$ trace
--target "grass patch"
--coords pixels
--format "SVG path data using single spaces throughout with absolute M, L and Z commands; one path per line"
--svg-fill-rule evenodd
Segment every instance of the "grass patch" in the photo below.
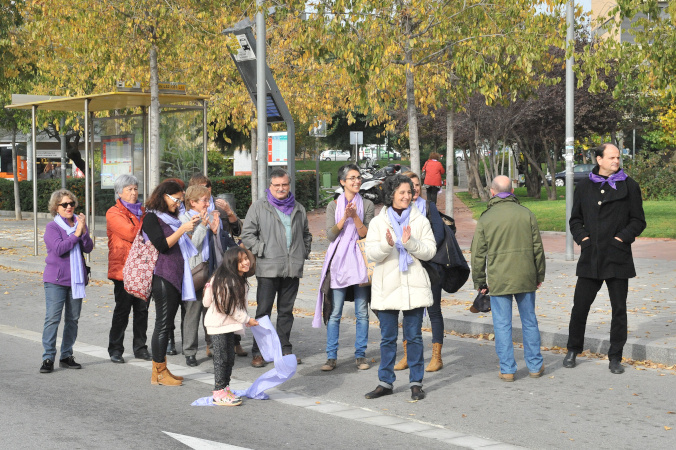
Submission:
M 530 209 L 536 216 L 541 231 L 565 231 L 565 187 L 559 187 L 557 191 L 558 200 L 548 202 L 544 188 L 540 199 L 534 199 L 526 196 L 526 188 L 515 188 L 515 193 L 522 205 Z M 676 215 L 676 200 L 663 200 L 661 201 L 644 201 L 643 205 L 647 223 L 647 227 L 640 237 L 666 238 L 676 239 L 676 229 L 673 225 L 673 219 Z M 458 196 L 472 212 L 474 219 L 478 219 L 481 214 L 486 208 L 486 203 L 472 197 L 466 192 L 459 192 Z

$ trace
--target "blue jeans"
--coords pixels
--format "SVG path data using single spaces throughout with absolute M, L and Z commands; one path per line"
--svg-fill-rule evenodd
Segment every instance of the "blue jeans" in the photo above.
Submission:
M 369 326 L 368 317 L 368 287 L 353 286 L 354 294 L 354 303 L 356 322 L 355 358 L 365 357 L 365 352 L 367 347 Z M 337 359 L 337 355 L 340 324 L 347 288 L 341 288 L 337 289 L 332 289 L 333 297 L 333 308 L 327 326 L 327 343 L 326 350 L 328 359 Z
M 46 312 L 42 338 L 42 342 L 44 350 L 43 356 L 43 360 L 49 359 L 54 361 L 56 354 L 56 344 L 57 334 L 62 312 L 65 307 L 63 334 L 61 345 L 60 359 L 65 359 L 73 355 L 72 348 L 76 340 L 78 329 L 78 322 L 80 315 L 82 303 L 82 299 L 73 299 L 71 287 L 58 285 L 44 282 L 46 303 Z
M 410 310 L 403 311 L 403 339 L 407 341 L 407 360 L 409 367 L 409 386 L 421 386 L 424 373 L 424 363 L 422 333 L 421 328 L 424 308 L 418 308 Z M 397 349 L 398 323 L 399 310 L 380 310 L 378 314 L 381 331 L 381 361 L 378 373 L 381 386 L 391 389 L 396 378 L 394 371 Z
M 501 296 L 491 295 L 491 306 L 494 328 L 496 352 L 499 358 L 501 374 L 515 374 L 517 367 L 514 357 L 512 334 L 512 296 L 516 299 L 522 325 L 522 332 L 525 360 L 530 373 L 534 373 L 539 371 L 543 363 L 543 358 L 540 351 L 541 342 L 537 319 L 535 313 L 535 292 L 527 292 L 518 294 Z

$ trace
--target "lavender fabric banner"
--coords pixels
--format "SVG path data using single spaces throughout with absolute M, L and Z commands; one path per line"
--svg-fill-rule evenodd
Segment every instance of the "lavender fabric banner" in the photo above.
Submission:
M 235 395 L 255 399 L 266 400 L 270 398 L 264 391 L 276 387 L 292 377 L 296 373 L 297 363 L 296 356 L 292 354 L 283 356 L 280 342 L 277 333 L 268 316 L 257 319 L 260 325 L 250 328 L 258 344 L 260 352 L 265 361 L 274 361 L 274 368 L 257 378 L 254 382 L 248 389 L 244 390 L 233 391 Z M 192 406 L 208 406 L 213 405 L 212 396 L 201 398 L 192 403 Z

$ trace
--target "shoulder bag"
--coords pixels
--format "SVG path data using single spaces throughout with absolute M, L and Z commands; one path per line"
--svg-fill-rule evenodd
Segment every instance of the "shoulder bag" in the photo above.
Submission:
M 124 289 L 133 296 L 148 301 L 150 298 L 152 290 L 152 279 L 159 252 L 150 241 L 145 242 L 140 229 L 139 232 L 135 238 L 123 268 L 123 277 Z

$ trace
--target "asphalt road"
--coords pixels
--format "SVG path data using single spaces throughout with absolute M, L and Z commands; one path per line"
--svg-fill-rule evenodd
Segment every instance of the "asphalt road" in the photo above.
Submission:
M 375 400 L 366 400 L 363 395 L 377 385 L 379 329 L 374 325 L 370 330 L 368 355 L 374 366 L 368 371 L 356 371 L 353 358 L 354 320 L 343 321 L 337 370 L 326 373 L 318 370 L 325 360 L 325 329 L 312 329 L 309 314 L 300 310 L 291 336 L 295 351 L 304 361 L 293 378 L 271 392 L 271 401 L 247 400 L 239 407 L 192 407 L 193 400 L 209 395 L 213 386 L 212 363 L 205 355 L 203 339 L 198 353 L 199 367 L 188 368 L 182 355 L 168 357 L 171 370 L 188 378 L 180 388 L 150 385 L 150 363 L 129 358 L 127 364 L 113 365 L 107 358 L 107 339 L 114 302 L 111 283 L 103 282 L 90 286 L 83 306 L 75 355 L 83 370 L 56 369 L 52 374 L 39 374 L 42 353 L 41 336 L 44 314 L 44 293 L 40 274 L 0 269 L 0 438 L 3 448 L 276 448 L 493 448 L 673 448 L 676 441 L 675 371 L 628 367 L 624 375 L 611 375 L 604 360 L 580 358 L 577 369 L 562 369 L 560 354 L 545 352 L 546 373 L 541 379 L 529 379 L 521 349 L 517 348 L 517 381 L 509 384 L 497 379 L 498 363 L 492 342 L 448 336 L 443 349 L 444 370 L 424 376 L 424 386 L 429 398 L 411 404 L 406 371 L 399 372 L 394 395 Z M 265 370 L 250 367 L 248 358 L 238 358 L 233 371 L 233 388 L 244 388 Z M 431 334 L 424 333 L 427 361 L 431 353 Z M 149 334 L 154 320 L 154 308 L 151 304 Z M 250 334 L 242 342 L 250 348 Z M 131 336 L 127 333 L 126 342 L 129 351 Z

